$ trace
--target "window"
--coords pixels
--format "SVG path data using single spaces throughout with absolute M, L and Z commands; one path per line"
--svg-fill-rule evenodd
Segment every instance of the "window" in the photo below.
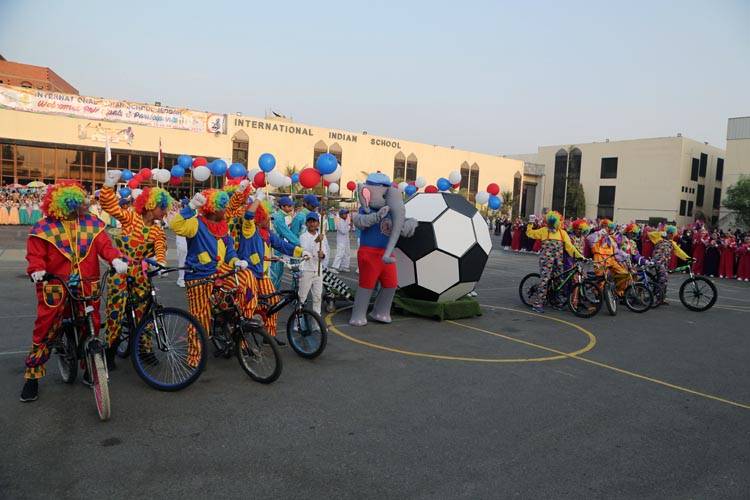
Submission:
M 399 152 L 395 155 L 394 160 L 393 181 L 396 182 L 396 180 L 402 180 L 405 178 L 406 162 L 406 158 L 402 152 Z
M 716 179 L 717 181 L 721 181 L 723 180 L 723 176 L 724 160 L 723 158 L 717 158 L 716 175 Z
M 465 189 L 468 191 L 469 186 L 470 174 L 470 168 L 468 162 L 463 162 L 460 167 L 461 179 L 460 189 Z
M 20 85 L 21 87 L 26 88 L 33 88 L 32 84 L 30 82 L 26 81 L 22 81 Z
M 601 173 L 600 177 L 603 179 L 613 179 L 617 178 L 617 172 L 618 160 L 617 156 L 612 158 L 601 158 Z
M 582 155 L 581 151 L 576 148 L 571 151 L 570 156 L 570 161 L 568 166 L 567 185 L 576 185 L 580 182 L 580 178 Z
M 615 186 L 600 186 L 599 190 L 598 209 L 597 218 L 607 218 L 612 219 L 614 215 L 615 192 L 616 190 Z
M 232 137 L 232 163 L 240 163 L 248 167 L 249 149 L 249 138 L 244 131 L 240 130 Z
M 316 164 L 317 160 L 321 155 L 326 153 L 328 152 L 328 148 L 326 144 L 322 141 L 318 141 L 314 146 L 314 152 L 312 165 L 314 166 Z
M 684 194 L 685 190 L 685 188 L 686 187 L 682 186 L 681 190 Z
M 696 206 L 701 207 L 703 206 L 704 202 L 705 190 L 705 186 L 701 184 L 700 183 L 697 187 L 696 202 Z
M 707 168 L 707 164 L 708 158 L 707 154 L 703 153 L 701 153 L 699 163 L 699 177 L 704 177 L 706 176 Z
M 720 208 L 721 200 L 721 188 L 715 188 L 714 190 L 713 207 L 714 209 L 718 209 Z
M 686 200 L 681 200 L 680 202 L 679 215 L 681 216 L 685 216 L 686 212 L 686 208 L 687 204 Z
M 692 161 L 691 171 L 691 175 L 690 179 L 693 181 L 697 181 L 698 179 L 699 167 L 699 161 L 697 158 L 693 158 Z
M 417 158 L 414 154 L 410 154 L 407 159 L 406 162 L 405 176 L 404 181 L 408 182 L 412 182 L 416 180 L 417 174 L 417 170 L 418 162 Z
M 469 196 L 471 200 L 473 200 L 478 190 L 479 166 L 475 163 L 473 163 L 470 168 L 471 174 L 470 172 L 469 192 Z
M 333 155 L 336 159 L 338 164 L 342 166 L 342 159 L 343 151 L 341 147 L 338 143 L 333 143 L 329 148 L 329 153 Z
M 564 211 L 563 207 L 565 199 L 566 179 L 566 175 L 568 156 L 565 150 L 562 149 L 557 152 L 555 157 L 554 176 L 552 199 L 552 209 L 560 212 Z M 520 185 L 519 187 L 519 196 L 520 194 Z
M 693 205 L 694 207 L 693 201 L 688 201 L 687 206 L 687 215 L 688 217 L 692 217 L 693 213 Z

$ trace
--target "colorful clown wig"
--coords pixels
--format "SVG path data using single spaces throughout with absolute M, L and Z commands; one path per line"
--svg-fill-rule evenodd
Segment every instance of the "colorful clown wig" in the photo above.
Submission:
M 547 224 L 551 224 L 555 229 L 559 228 L 563 219 L 562 215 L 558 212 L 553 210 L 545 213 L 545 220 Z
M 613 222 L 609 219 L 605 218 L 601 219 L 600 218 L 599 226 L 604 229 L 609 228 L 611 223 Z
M 224 188 L 223 186 L 223 191 L 229 195 L 230 197 L 240 188 L 239 184 L 225 184 Z
M 582 219 L 577 219 L 573 222 L 572 226 L 574 230 L 577 230 L 584 234 L 590 233 L 591 227 L 586 219 L 580 218 Z
M 174 200 L 167 191 L 162 188 L 154 187 L 146 187 L 136 199 L 134 203 L 134 208 L 138 214 L 143 215 L 145 211 L 152 210 L 158 207 L 165 211 L 169 210 Z
M 42 202 L 41 208 L 45 216 L 57 219 L 65 219 L 75 212 L 86 203 L 86 194 L 80 185 L 74 181 L 61 181 L 48 187 Z
M 677 227 L 673 225 L 667 225 L 665 228 L 665 233 L 668 235 L 673 235 L 677 233 Z
M 200 192 L 206 199 L 206 203 L 202 206 L 200 210 L 202 213 L 209 214 L 220 212 L 226 210 L 227 206 L 228 206 L 230 197 L 227 193 L 221 190 L 213 189 L 207 189 Z
M 630 223 L 625 226 L 624 231 L 625 234 L 638 234 L 642 231 L 639 225 L 635 223 Z
M 272 205 L 266 200 L 262 200 L 256 209 L 254 219 L 257 225 L 260 234 L 263 240 L 267 242 L 270 236 L 267 222 L 269 222 L 272 211 Z

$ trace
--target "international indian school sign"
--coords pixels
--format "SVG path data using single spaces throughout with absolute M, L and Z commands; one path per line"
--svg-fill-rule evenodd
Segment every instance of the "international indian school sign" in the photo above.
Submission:
M 159 106 L 53 92 L 47 91 L 0 85 L 0 108 L 29 112 L 66 116 L 85 119 L 126 123 L 155 127 L 192 131 L 197 132 L 226 133 L 226 116 L 222 114 L 213 114 L 185 109 Z

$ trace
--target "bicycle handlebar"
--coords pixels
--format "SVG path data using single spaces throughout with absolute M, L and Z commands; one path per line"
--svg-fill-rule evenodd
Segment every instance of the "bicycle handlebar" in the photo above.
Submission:
M 166 274 L 177 271 L 184 271 L 195 272 L 194 268 L 188 266 L 178 267 L 167 267 L 154 260 L 150 258 L 145 258 L 144 262 L 157 269 L 155 270 L 150 270 L 146 272 L 149 278 L 152 278 L 156 276 Z
M 43 282 L 52 281 L 57 281 L 61 283 L 65 289 L 69 297 L 73 300 L 78 302 L 95 301 L 100 299 L 108 276 L 114 273 L 113 268 L 108 268 L 101 277 L 96 279 L 87 278 L 81 279 L 79 276 L 79 281 L 75 284 L 71 285 L 68 280 L 65 279 L 61 276 L 49 273 L 46 273 L 42 280 Z M 88 295 L 81 295 L 74 290 L 78 288 L 77 284 L 81 284 L 85 282 L 90 282 L 88 283 L 99 282 L 98 292 L 96 294 Z

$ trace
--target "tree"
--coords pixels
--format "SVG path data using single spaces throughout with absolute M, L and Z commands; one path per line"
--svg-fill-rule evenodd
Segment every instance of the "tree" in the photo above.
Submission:
M 738 221 L 746 226 L 750 226 L 750 176 L 745 175 L 741 175 L 737 183 L 731 186 L 727 190 L 723 205 L 735 213 Z
M 565 207 L 565 216 L 568 218 L 579 218 L 585 216 L 585 209 L 586 205 L 585 200 L 585 195 L 583 187 L 581 183 L 573 183 L 568 186 L 568 189 Z
M 507 190 L 500 193 L 503 201 L 500 211 L 503 216 L 510 216 L 514 201 L 512 191 Z

